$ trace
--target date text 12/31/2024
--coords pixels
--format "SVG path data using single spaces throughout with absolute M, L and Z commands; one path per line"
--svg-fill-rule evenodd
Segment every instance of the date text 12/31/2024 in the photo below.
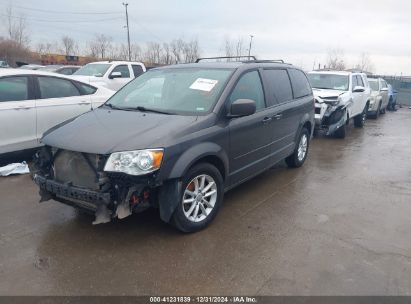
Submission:
M 186 296 L 178 297 L 170 296 L 172 297 L 165 296 L 160 297 L 150 297 L 150 303 L 259 303 L 255 297 L 239 296 L 232 296 L 228 297 L 222 296 L 198 296 L 194 297 Z

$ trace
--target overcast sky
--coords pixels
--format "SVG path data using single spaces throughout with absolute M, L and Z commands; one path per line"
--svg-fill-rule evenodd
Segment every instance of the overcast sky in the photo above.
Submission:
M 130 33 L 132 42 L 140 44 L 150 41 L 167 42 L 175 38 L 198 39 L 202 56 L 223 55 L 222 48 L 225 36 L 234 39 L 243 38 L 248 47 L 250 33 L 254 36 L 252 53 L 263 59 L 275 59 L 280 58 L 309 70 L 319 63 L 325 64 L 328 50 L 338 48 L 344 51 L 344 58 L 348 66 L 356 65 L 361 53 L 369 53 L 376 73 L 382 73 L 411 75 L 411 1 L 407 0 L 346 0 L 342 1 L 332 0 L 281 0 L 256 0 L 252 1 L 234 0 L 129 0 Z M 40 41 L 58 41 L 62 35 L 70 35 L 81 45 L 92 39 L 95 33 L 104 33 L 112 37 L 115 42 L 126 42 L 124 8 L 121 1 L 113 0 L 38 0 L 34 1 L 22 0 L 0 0 L 0 14 L 3 20 L 6 8 L 11 1 L 15 16 L 24 14 L 30 27 L 32 45 Z M 71 14 L 58 12 L 109 13 L 111 14 Z M 0 35 L 5 35 L 5 25 L 1 24 Z

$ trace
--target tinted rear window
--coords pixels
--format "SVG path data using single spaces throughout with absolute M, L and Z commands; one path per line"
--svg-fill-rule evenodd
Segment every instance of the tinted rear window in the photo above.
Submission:
M 293 96 L 292 95 L 292 89 L 287 71 L 283 69 L 268 69 L 263 71 L 265 78 L 267 82 L 267 88 L 269 99 L 268 97 L 270 103 L 277 104 L 292 100 Z
M 134 77 L 137 77 L 144 73 L 142 66 L 138 65 L 132 65 L 133 73 L 134 73 Z
M 298 98 L 312 94 L 312 90 L 310 85 L 306 76 L 302 71 L 293 69 L 289 69 L 293 90 L 295 99 L 296 98 Z

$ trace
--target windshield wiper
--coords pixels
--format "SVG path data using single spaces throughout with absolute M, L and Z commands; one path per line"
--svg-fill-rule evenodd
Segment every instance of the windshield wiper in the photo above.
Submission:
M 133 111 L 135 109 L 131 108 L 126 108 L 118 107 L 110 103 L 106 103 L 102 105 L 105 106 L 106 106 L 112 109 L 117 110 L 129 111 Z
M 169 115 L 173 115 L 173 113 L 168 112 L 160 110 L 155 109 L 147 108 L 143 106 L 137 106 L 135 109 L 142 112 L 151 112 L 156 113 Z

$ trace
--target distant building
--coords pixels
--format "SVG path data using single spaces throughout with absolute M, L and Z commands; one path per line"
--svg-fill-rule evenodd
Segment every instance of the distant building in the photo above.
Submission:
M 58 54 L 35 54 L 40 58 L 39 61 L 42 65 L 83 65 L 93 61 L 95 61 L 95 59 L 90 57 L 82 56 L 70 56 Z

